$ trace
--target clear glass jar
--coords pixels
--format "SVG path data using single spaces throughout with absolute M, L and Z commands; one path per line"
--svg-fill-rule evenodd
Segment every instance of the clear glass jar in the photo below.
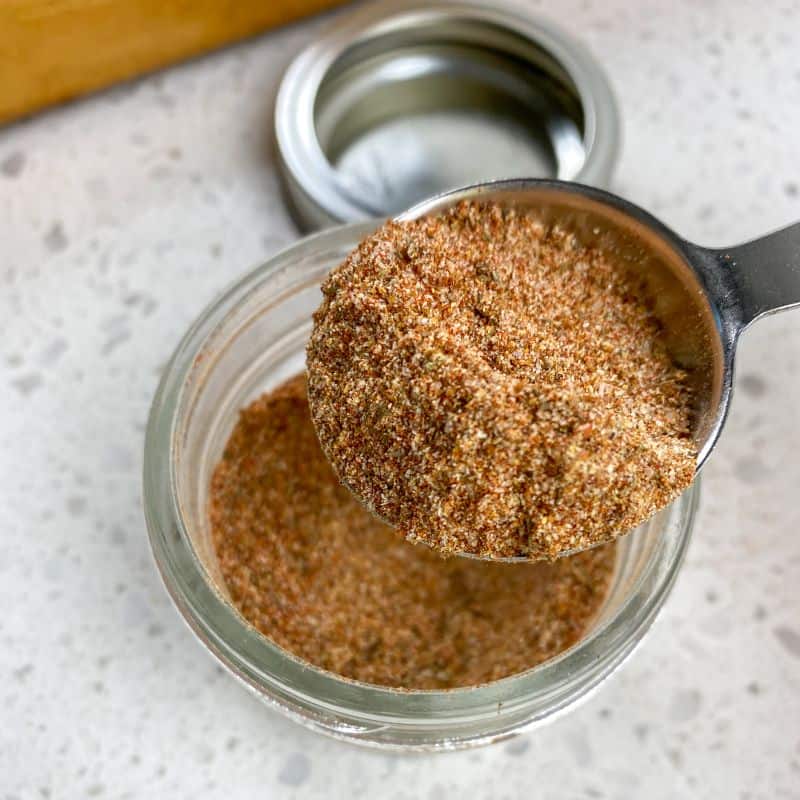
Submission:
M 304 239 L 246 276 L 206 310 L 184 336 L 166 369 L 153 402 L 146 435 L 144 467 L 144 505 L 153 553 L 165 584 L 180 613 L 211 652 L 264 701 L 310 728 L 353 742 L 397 749 L 446 749 L 489 742 L 546 722 L 583 700 L 620 665 L 642 639 L 665 600 L 674 581 L 690 538 L 698 496 L 697 484 L 641 528 L 619 541 L 615 574 L 607 600 L 584 638 L 559 656 L 524 673 L 473 688 L 442 691 L 393 690 L 352 681 L 315 668 L 284 651 L 249 626 L 230 603 L 215 560 L 206 513 L 208 482 L 242 406 L 302 369 L 312 313 L 321 300 L 319 285 L 324 276 L 374 227 L 374 223 L 359 223 L 329 230 Z

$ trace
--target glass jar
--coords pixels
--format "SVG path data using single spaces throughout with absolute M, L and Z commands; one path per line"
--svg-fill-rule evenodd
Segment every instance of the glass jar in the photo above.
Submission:
M 321 301 L 320 281 L 376 224 L 367 222 L 331 229 L 300 241 L 242 279 L 207 309 L 184 336 L 166 369 L 154 399 L 146 434 L 144 465 L 144 507 L 155 560 L 175 605 L 202 642 L 231 672 L 270 705 L 311 728 L 353 742 L 397 749 L 446 749 L 489 742 L 544 723 L 580 703 L 623 662 L 641 640 L 663 604 L 676 577 L 690 537 L 698 498 L 697 484 L 635 532 L 619 540 L 614 578 L 607 598 L 586 635 L 578 643 L 555 658 L 523 673 L 477 687 L 438 691 L 397 690 L 360 683 L 320 670 L 284 651 L 250 626 L 230 603 L 215 560 L 207 516 L 208 484 L 242 406 L 303 369 L 305 344 L 311 328 L 312 313 Z

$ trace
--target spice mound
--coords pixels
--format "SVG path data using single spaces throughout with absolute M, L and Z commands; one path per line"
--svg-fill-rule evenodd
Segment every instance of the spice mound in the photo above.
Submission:
M 580 244 L 569 230 L 542 223 L 533 212 L 468 201 L 441 215 L 403 223 L 388 222 L 364 242 L 326 279 L 307 352 L 311 413 L 322 447 L 343 483 L 369 508 L 408 537 L 447 553 L 547 559 L 613 539 L 633 528 L 674 499 L 694 478 L 696 451 L 689 434 L 689 397 L 684 374 L 671 360 L 660 337 L 659 323 L 611 252 Z
M 605 598 L 616 558 L 613 544 L 549 564 L 497 564 L 466 559 L 444 559 L 424 546 L 411 544 L 364 509 L 339 482 L 319 447 L 309 413 L 304 376 L 298 376 L 243 410 L 212 478 L 209 509 L 212 537 L 222 575 L 233 603 L 250 623 L 279 646 L 314 665 L 352 679 L 399 688 L 434 689 L 476 685 L 525 670 L 572 646 L 583 635 Z

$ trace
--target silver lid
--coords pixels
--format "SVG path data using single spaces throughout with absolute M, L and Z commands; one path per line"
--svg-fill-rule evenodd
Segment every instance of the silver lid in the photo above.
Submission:
M 602 186 L 608 183 L 616 158 L 620 134 L 619 114 L 605 73 L 585 48 L 551 25 L 510 6 L 487 6 L 469 2 L 424 2 L 370 5 L 344 18 L 297 56 L 283 78 L 276 103 L 275 120 L 277 145 L 284 181 L 298 222 L 306 229 L 398 213 L 424 198 L 460 186 L 495 179 L 518 177 L 550 177 Z

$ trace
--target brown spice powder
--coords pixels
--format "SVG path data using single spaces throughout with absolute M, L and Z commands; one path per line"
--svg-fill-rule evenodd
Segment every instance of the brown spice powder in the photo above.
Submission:
M 413 689 L 436 689 L 474 685 L 520 672 L 556 655 L 579 639 L 606 596 L 616 554 L 613 544 L 549 564 L 495 564 L 459 558 L 445 560 L 426 547 L 409 543 L 366 511 L 339 482 L 319 447 L 309 413 L 304 376 L 298 376 L 243 410 L 211 482 L 210 515 L 212 535 L 221 570 L 234 604 L 252 625 L 283 648 L 321 668 L 364 682 Z
M 413 540 L 422 541 L 446 553 L 462 552 L 493 557 L 551 558 L 609 540 L 632 529 L 675 498 L 694 478 L 696 451 L 689 434 L 689 399 L 682 371 L 673 364 L 659 337 L 659 324 L 610 253 L 580 245 L 567 229 L 544 226 L 533 213 L 466 201 L 442 215 L 404 223 L 389 222 L 366 240 L 327 278 L 307 353 L 312 417 L 323 448 L 342 481 L 373 511 Z

